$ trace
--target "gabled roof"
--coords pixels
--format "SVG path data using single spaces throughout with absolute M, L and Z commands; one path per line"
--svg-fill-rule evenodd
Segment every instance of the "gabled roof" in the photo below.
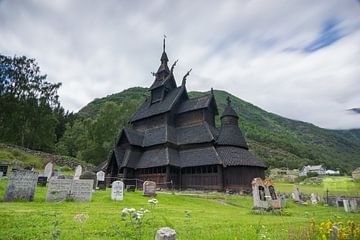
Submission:
M 215 140 L 215 136 L 213 134 L 208 124 L 206 123 L 205 123 L 197 125 L 177 128 L 176 127 L 177 144 L 180 145 L 190 144 L 197 143 L 206 143 Z
M 130 122 L 134 122 L 152 116 L 170 111 L 181 95 L 185 90 L 185 88 L 181 86 L 174 89 L 166 95 L 163 101 L 156 102 L 152 104 L 151 104 L 147 101 L 145 101 L 142 105 L 138 110 L 138 111 L 133 114 L 130 120 Z
M 128 140 L 131 145 L 142 146 L 144 136 L 140 133 L 132 129 L 128 128 L 124 128 L 123 131 L 126 136 Z
M 190 99 L 182 103 L 179 107 L 177 111 L 177 114 L 196 110 L 206 108 L 208 108 L 212 100 L 214 100 L 214 95 L 206 95 L 204 96 L 192 99 Z M 214 101 L 215 105 L 215 109 L 216 115 L 218 112 L 217 107 L 215 101 Z
M 171 148 L 167 147 L 165 148 L 149 149 L 142 153 L 140 157 L 131 162 L 131 166 L 127 166 L 130 167 L 137 169 L 138 168 L 145 168 L 162 166 L 169 165 L 176 166 L 180 167 L 180 165 L 177 151 Z
M 190 149 L 186 150 L 179 151 L 179 155 L 180 159 L 181 167 L 185 167 L 200 166 L 209 165 L 222 164 L 222 162 L 217 152 L 213 146 L 209 146 L 211 147 L 206 147 Z
M 230 125 L 222 125 L 219 134 L 217 141 L 216 140 L 217 145 L 227 145 L 241 147 L 247 149 L 248 149 L 248 147 L 244 137 L 241 131 L 237 125 L 232 125 L 228 124 Z
M 259 167 L 266 168 L 266 165 L 255 157 L 254 155 L 247 150 L 242 148 L 229 146 L 220 146 L 216 148 L 216 149 L 219 155 L 223 162 L 224 167 L 225 166 L 254 166 Z

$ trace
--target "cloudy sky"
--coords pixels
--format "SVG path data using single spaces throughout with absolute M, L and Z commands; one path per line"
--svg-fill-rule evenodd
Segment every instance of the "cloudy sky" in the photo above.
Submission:
M 21 0 L 0 0 L 0 53 L 8 55 L 24 55 L 36 58 L 43 72 L 48 74 L 48 81 L 63 83 L 59 92 L 63 106 L 68 110 L 77 111 L 90 101 L 135 86 L 149 87 L 153 80 L 150 72 L 157 70 L 162 49 L 162 35 L 167 34 L 167 52 L 171 63 L 177 59 L 176 76 L 179 84 L 187 69 L 194 68 L 187 82 L 188 90 L 208 90 L 212 87 L 225 90 L 268 111 L 290 118 L 309 122 L 325 128 L 360 128 L 360 115 L 352 114 L 345 109 L 360 107 L 360 1 L 352 0 L 294 1 L 282 0 L 188 1 L 130 1 L 108 0 L 104 1 L 58 0 L 31 1 Z

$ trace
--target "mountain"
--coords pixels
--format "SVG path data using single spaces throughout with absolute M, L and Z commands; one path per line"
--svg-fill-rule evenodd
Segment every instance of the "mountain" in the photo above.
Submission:
M 224 91 L 214 90 L 214 92 L 220 115 L 226 105 L 226 97 L 230 96 L 234 108 L 240 116 L 240 126 L 249 144 L 251 150 L 260 158 L 264 160 L 269 167 L 280 167 L 299 168 L 307 164 L 322 164 L 331 169 L 339 169 L 346 172 L 350 172 L 353 169 L 360 166 L 360 129 L 348 130 L 332 130 L 320 128 L 312 124 L 285 118 L 275 114 L 266 111 Z M 100 99 L 96 99 L 80 110 L 76 115 L 83 119 L 90 118 L 95 118 L 103 105 L 107 102 L 111 101 L 123 106 L 124 113 L 128 119 L 135 110 L 144 100 L 148 96 L 148 92 L 146 88 L 135 87 Z M 188 92 L 191 98 L 200 96 L 206 94 L 210 92 Z M 218 117 L 216 124 L 220 126 L 220 121 Z

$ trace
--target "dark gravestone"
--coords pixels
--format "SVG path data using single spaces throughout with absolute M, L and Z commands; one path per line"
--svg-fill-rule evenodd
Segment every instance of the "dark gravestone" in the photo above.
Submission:
M 38 174 L 31 171 L 25 170 L 21 170 L 13 172 L 8 179 L 7 186 L 4 198 L 4 201 L 14 201 L 18 199 L 29 201 L 33 201 L 34 199 L 35 189 L 37 184 Z
M 47 179 L 49 179 L 45 176 L 39 176 L 38 179 L 37 184 L 38 186 L 45 187 L 47 183 Z
M 127 192 L 135 192 L 135 185 L 128 185 L 126 186 Z
M 94 186 L 93 185 L 93 190 L 96 190 L 97 182 L 97 178 L 96 174 L 92 172 L 87 171 L 83 173 L 82 173 L 80 177 L 80 179 L 88 179 L 93 180 Z
M 8 168 L 8 164 L 0 164 L 0 172 L 3 172 L 3 176 L 6 176 L 7 174 Z
M 98 186 L 99 190 L 106 190 L 106 182 L 104 181 L 98 181 Z

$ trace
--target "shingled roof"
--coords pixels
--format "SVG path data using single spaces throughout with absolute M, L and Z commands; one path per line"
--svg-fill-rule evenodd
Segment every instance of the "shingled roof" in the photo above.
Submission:
M 222 147 L 217 147 L 216 149 L 219 155 L 222 160 L 224 166 L 254 166 L 259 167 L 266 168 L 265 164 L 263 163 L 259 160 L 251 153 L 248 150 L 241 148 L 229 146 L 220 146 Z
M 222 164 L 222 162 L 217 152 L 213 146 L 209 146 L 211 147 L 193 148 L 195 149 L 184 150 L 180 151 L 179 154 L 180 159 L 181 167 L 185 167 L 200 166 L 209 165 Z
M 130 123 L 149 117 L 170 111 L 181 95 L 184 91 L 185 87 L 181 86 L 176 88 L 170 92 L 165 97 L 163 101 L 161 101 L 151 104 L 147 101 L 144 102 L 138 110 L 138 111 L 133 114 L 130 120 Z
M 237 125 L 223 125 L 221 127 L 217 141 L 216 140 L 217 145 L 226 145 L 242 147 L 243 148 L 248 149 L 248 147 L 244 137 L 241 131 Z
M 197 97 L 199 98 L 190 99 L 182 103 L 179 107 L 177 111 L 178 114 L 191 111 L 197 110 L 199 109 L 208 108 L 211 102 L 214 98 L 214 96 L 212 95 L 204 95 L 206 96 Z M 217 112 L 217 106 L 216 108 L 216 114 Z M 216 104 L 215 105 L 216 107 Z
M 141 157 L 138 158 L 133 160 L 130 167 L 137 169 L 138 168 L 145 168 L 162 166 L 169 165 L 176 166 L 180 167 L 180 165 L 177 151 L 171 148 L 167 147 L 165 148 L 149 149 L 142 153 Z

